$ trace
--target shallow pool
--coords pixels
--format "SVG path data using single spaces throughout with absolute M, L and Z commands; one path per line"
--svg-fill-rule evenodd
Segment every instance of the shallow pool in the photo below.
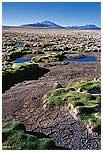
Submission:
M 62 61 L 67 62 L 92 62 L 96 61 L 96 57 L 94 56 L 83 56 L 85 57 L 76 58 L 68 59 L 70 58 L 66 58 Z
M 20 48 L 24 47 L 23 46 L 23 44 L 18 42 L 18 43 L 15 44 L 15 47 Z
M 19 63 L 30 62 L 31 60 L 31 58 L 24 58 L 20 57 L 22 58 L 18 58 L 14 61 L 17 63 Z

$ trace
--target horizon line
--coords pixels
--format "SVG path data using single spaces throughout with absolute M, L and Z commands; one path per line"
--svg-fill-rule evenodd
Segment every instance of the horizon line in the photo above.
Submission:
M 28 24 L 33 24 L 42 23 L 40 22 L 48 21 L 58 25 L 62 27 L 67 27 L 70 26 L 70 27 L 74 26 L 72 27 L 77 26 L 78 27 L 79 26 L 92 25 L 94 25 L 98 27 L 101 27 L 101 23 L 100 26 L 96 24 L 90 23 L 80 24 L 68 25 L 62 26 L 61 24 L 48 20 L 42 20 L 40 21 L 39 21 L 31 23 L 25 23 L 18 25 L 9 25 L 11 24 L 7 25 L 8 24 L 4 25 L 6 24 L 2 24 L 2 26 L 20 26 Z

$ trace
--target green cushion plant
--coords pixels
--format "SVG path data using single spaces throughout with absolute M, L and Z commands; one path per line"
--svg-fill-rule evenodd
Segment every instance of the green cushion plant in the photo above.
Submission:
M 82 80 L 84 81 L 73 82 L 69 84 L 68 85 L 67 87 L 63 88 L 64 87 L 58 88 L 53 88 L 52 90 L 48 91 L 46 95 L 44 96 L 43 100 L 47 101 L 46 102 L 45 104 L 51 107 L 60 106 L 66 106 L 70 108 L 68 109 L 74 110 L 72 109 L 76 110 L 77 114 L 79 114 L 82 121 L 87 123 L 88 124 L 93 124 L 94 127 L 97 132 L 99 132 L 98 127 L 100 130 L 100 117 L 98 117 L 97 114 L 100 116 L 101 108 L 101 97 L 100 92 L 95 94 L 88 93 L 88 90 L 93 89 L 96 87 L 100 89 L 100 81 L 98 80 Z

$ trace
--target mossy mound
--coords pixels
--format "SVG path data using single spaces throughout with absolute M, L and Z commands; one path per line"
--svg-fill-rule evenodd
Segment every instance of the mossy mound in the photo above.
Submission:
M 38 67 L 38 65 L 34 63 L 26 62 L 24 63 L 15 63 L 12 65 L 4 69 L 3 68 L 2 77 L 2 86 L 3 92 L 16 83 L 21 82 L 25 80 L 38 79 L 38 77 L 40 77 L 45 73 L 49 71 L 49 70 L 44 68 Z
M 67 87 L 63 88 L 56 88 L 58 89 L 53 88 L 52 90 L 48 91 L 48 93 L 44 96 L 43 100 L 45 101 L 45 106 L 50 107 L 61 106 L 65 106 L 69 108 L 73 115 L 78 116 L 79 113 L 79 119 L 80 119 L 87 124 L 91 125 L 92 123 L 93 128 L 99 128 L 98 132 L 100 132 L 100 121 L 101 103 L 101 97 L 100 93 L 98 94 L 94 94 L 88 93 L 88 90 L 92 88 L 92 89 L 96 87 L 100 87 L 100 81 L 96 80 L 85 80 L 83 81 L 70 83 Z M 78 90 L 79 88 L 79 92 Z M 86 91 L 83 91 L 84 90 Z
M 53 51 L 54 52 L 58 52 L 62 51 L 62 52 L 70 49 L 71 48 L 67 45 L 61 44 L 62 45 L 58 44 L 54 44 L 50 45 L 50 44 L 46 46 L 45 46 L 43 50 L 45 52 L 49 51 L 47 52 Z
M 10 123 L 6 123 L 3 127 L 3 131 L 6 132 L 10 132 L 14 130 L 17 130 L 26 131 L 25 125 L 22 123 L 18 122 L 14 122 L 12 123 L 11 121 Z
M 41 138 L 37 136 L 29 134 L 26 131 L 24 124 L 17 122 L 10 122 L 12 123 L 7 123 L 7 124 L 3 126 L 3 141 L 2 139 L 3 143 L 3 150 L 43 150 L 48 149 L 46 150 L 53 149 L 57 149 L 57 147 L 53 141 L 53 140 L 47 137 L 43 138 Z
M 37 63 L 38 62 L 52 62 L 59 61 L 63 61 L 64 57 L 63 55 L 54 53 L 49 53 L 44 55 L 40 54 L 42 55 L 37 55 L 37 56 L 32 58 L 32 61 Z
M 98 80 L 94 80 L 96 79 L 90 81 L 86 80 L 82 81 L 84 80 L 82 80 L 79 82 L 70 83 L 67 87 L 68 89 L 72 89 L 73 88 L 76 92 L 78 90 L 80 92 L 87 91 L 88 92 L 94 89 L 100 89 L 101 87 L 100 81 Z M 98 92 L 97 93 L 98 95 Z
M 27 131 L 26 130 L 26 129 L 23 123 L 17 122 L 12 122 L 14 123 L 11 122 L 9 123 L 7 123 L 3 126 L 2 135 L 3 142 L 7 140 L 7 138 L 11 135 L 17 130 L 21 132 Z
M 20 49 L 12 51 L 11 51 L 7 54 L 3 56 L 3 61 L 6 61 L 4 60 L 9 61 L 10 61 L 10 62 L 15 60 L 15 59 L 27 54 L 31 54 L 33 52 L 30 50 L 31 49 L 26 47 L 24 48 L 20 50 Z

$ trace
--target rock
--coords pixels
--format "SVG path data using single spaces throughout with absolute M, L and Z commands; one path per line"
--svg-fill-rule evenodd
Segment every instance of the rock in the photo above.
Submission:
M 54 89 L 63 88 L 63 87 L 60 83 L 56 82 L 57 83 L 54 83 L 53 87 Z
M 83 89 L 79 88 L 78 87 L 77 92 L 83 92 Z

